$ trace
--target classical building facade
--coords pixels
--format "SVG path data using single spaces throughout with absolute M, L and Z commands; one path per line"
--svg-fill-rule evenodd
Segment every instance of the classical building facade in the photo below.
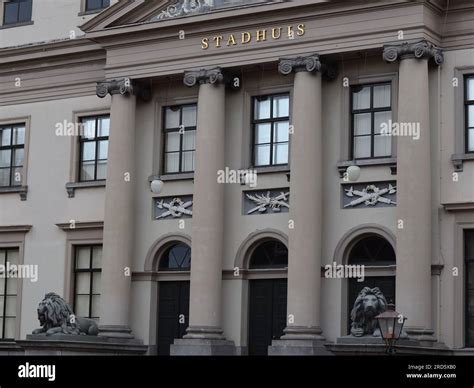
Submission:
M 97 320 L 100 332 L 94 344 L 72 349 L 65 338 L 48 343 L 43 352 L 120 351 L 163 355 L 214 354 L 228 355 L 349 354 L 364 348 L 377 353 L 383 345 L 380 338 L 358 335 L 356 303 L 362 290 L 379 288 L 378 306 L 394 303 L 407 332 L 399 351 L 416 354 L 471 354 L 474 343 L 474 4 L 466 0 L 281 1 L 181 0 L 90 0 L 72 1 L 0 0 L 0 266 L 0 353 L 26 352 L 35 346 L 30 334 L 38 325 L 36 308 L 46 293 L 55 292 L 69 302 L 76 315 Z M 361 313 L 372 311 L 362 302 Z

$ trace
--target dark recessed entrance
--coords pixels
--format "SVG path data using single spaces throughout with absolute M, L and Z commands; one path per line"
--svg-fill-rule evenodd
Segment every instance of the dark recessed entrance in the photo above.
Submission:
M 287 302 L 287 279 L 259 279 L 249 281 L 249 324 L 248 347 L 249 355 L 268 355 L 268 348 L 274 339 L 278 339 L 283 335 L 283 331 L 286 326 Z M 288 264 L 288 252 L 286 247 L 278 241 L 274 240 L 270 240 L 259 245 L 254 251 L 250 260 L 249 266 L 249 270 L 286 268 Z
M 170 355 L 170 346 L 175 340 L 183 337 L 189 324 L 189 305 L 190 285 L 190 281 L 165 281 L 159 282 L 158 299 L 158 313 L 157 336 L 158 355 Z M 160 259 L 159 271 L 190 271 L 191 259 L 191 250 L 188 245 L 181 243 L 177 243 L 168 248 Z

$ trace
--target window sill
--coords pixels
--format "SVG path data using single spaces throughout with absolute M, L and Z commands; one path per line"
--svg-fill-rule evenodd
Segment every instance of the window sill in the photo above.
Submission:
M 18 193 L 20 196 L 21 201 L 26 201 L 27 197 L 28 186 L 14 186 L 12 187 L 0 187 L 0 194 Z
M 463 172 L 464 164 L 465 161 L 474 161 L 474 152 L 471 153 L 455 154 L 452 155 L 451 160 L 453 164 L 454 168 L 456 172 Z
M 1 25 L 0 28 L 0 30 L 5 29 L 20 27 L 25 26 L 33 25 L 35 23 L 32 21 L 27 21 L 29 22 L 24 22 L 12 24 Z
M 396 158 L 380 158 L 378 159 L 372 159 L 352 160 L 340 161 L 336 164 L 339 171 L 340 177 L 343 178 L 346 171 L 349 166 L 355 165 L 361 167 L 387 166 L 391 169 L 391 175 L 397 175 L 397 162 Z
M 154 180 L 158 180 L 158 179 L 164 182 L 167 181 L 172 181 L 189 180 L 193 180 L 194 178 L 194 173 L 182 173 L 180 174 L 173 174 L 155 175 L 151 175 L 148 179 L 149 182 L 152 182 Z
M 80 182 L 70 182 L 66 183 L 66 189 L 68 193 L 68 197 L 71 198 L 75 197 L 75 190 L 77 189 L 94 188 L 106 187 L 106 183 L 105 179 L 100 181 Z

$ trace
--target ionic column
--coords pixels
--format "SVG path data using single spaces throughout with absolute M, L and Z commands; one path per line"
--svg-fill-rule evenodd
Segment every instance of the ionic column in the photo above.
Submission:
M 396 257 L 397 261 L 396 282 L 396 306 L 398 311 L 407 318 L 405 328 L 409 337 L 424 341 L 434 341 L 432 326 L 431 295 L 432 232 L 431 163 L 431 145 L 430 134 L 428 61 L 432 58 L 437 65 L 444 63 L 442 51 L 425 41 L 404 44 L 384 46 L 383 59 L 389 62 L 400 61 L 399 70 L 399 79 L 398 122 L 408 128 L 420 128 L 419 136 L 400 134 L 397 139 L 397 208 Z
M 285 334 L 279 341 L 273 341 L 268 353 L 272 355 L 283 354 L 320 354 L 325 353 L 323 345 L 324 339 L 320 325 L 321 267 L 322 213 L 322 117 L 321 64 L 317 54 L 304 57 L 280 59 L 279 72 L 285 75 L 295 72 L 294 81 L 292 123 L 294 131 L 291 137 L 291 150 L 290 211 L 289 216 L 294 225 L 289 231 L 288 298 L 287 311 L 288 319 Z
M 129 315 L 130 311 L 131 283 L 130 269 L 132 261 L 133 237 L 133 194 L 135 187 L 134 155 L 135 143 L 135 116 L 136 100 L 134 86 L 130 79 L 121 79 L 97 84 L 97 95 L 102 98 L 111 93 L 110 129 L 109 134 L 107 174 L 105 197 L 105 205 L 101 285 L 100 318 L 99 335 L 105 337 L 133 338 L 129 325 L 130 321 Z
M 224 185 L 217 182 L 217 171 L 223 169 L 225 164 L 224 152 L 225 146 L 225 92 L 224 77 L 220 68 L 185 72 L 184 83 L 191 88 L 199 83 L 194 181 L 192 233 L 192 251 L 189 326 L 183 340 L 176 340 L 171 348 L 171 355 L 184 355 L 197 354 L 202 355 L 233 354 L 235 350 L 233 342 L 225 340 L 221 326 L 222 280 L 222 270 L 224 227 Z

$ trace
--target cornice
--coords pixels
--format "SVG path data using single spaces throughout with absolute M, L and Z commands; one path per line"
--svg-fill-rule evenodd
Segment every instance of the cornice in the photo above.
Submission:
M 7 226 L 0 226 L 0 233 L 16 233 L 20 232 L 22 233 L 26 233 L 30 231 L 32 227 L 31 225 L 11 225 Z
M 89 221 L 87 222 L 76 222 L 73 228 L 71 224 L 72 223 L 60 223 L 56 224 L 57 227 L 66 232 L 78 230 L 99 229 L 103 229 L 103 225 L 104 225 L 103 221 Z

